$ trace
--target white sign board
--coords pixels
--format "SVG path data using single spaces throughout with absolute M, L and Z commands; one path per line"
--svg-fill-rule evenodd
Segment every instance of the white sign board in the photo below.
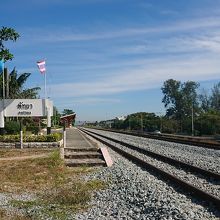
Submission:
M 51 100 L 47 99 L 46 100 L 46 110 L 49 111 L 49 116 L 53 116 L 53 102 Z M 47 115 L 47 111 L 45 114 Z M 45 108 L 44 107 L 44 109 L 45 109 Z
M 46 100 L 42 99 L 6 99 L 3 101 L 2 99 L 0 102 L 1 103 L 0 107 L 0 111 L 2 111 L 4 108 L 4 116 L 7 117 L 30 117 L 37 116 L 35 117 L 45 116 L 47 115 L 47 111 L 49 111 L 51 117 L 53 114 L 53 102 L 47 99 Z

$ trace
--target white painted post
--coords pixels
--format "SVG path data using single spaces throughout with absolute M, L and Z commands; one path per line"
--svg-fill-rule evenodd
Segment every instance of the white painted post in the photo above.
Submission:
M 47 134 L 51 134 L 51 122 L 50 109 L 51 108 L 47 107 Z
M 64 159 L 64 147 L 62 146 L 60 146 L 60 158 L 63 159 Z
M 66 132 L 65 125 L 64 123 L 63 134 L 63 146 L 60 146 L 60 155 L 61 159 L 64 159 L 64 150 L 66 147 Z
M 20 148 L 23 149 L 23 131 L 21 129 L 20 134 Z
M 65 149 L 66 147 L 66 129 L 64 124 L 63 137 L 63 145 Z
M 4 111 L 2 107 L 2 110 L 0 112 L 0 128 L 4 128 Z
M 23 149 L 23 136 L 22 123 L 22 119 L 20 122 L 20 148 Z
M 0 135 L 3 135 L 4 133 L 4 125 L 5 127 L 4 118 L 4 111 L 3 106 L 1 106 L 0 117 Z
M 0 131 L 3 136 L 4 133 L 4 125 L 5 125 L 4 121 L 4 117 L 5 113 L 4 115 L 5 107 L 5 78 L 4 80 L 5 71 L 4 64 L 3 66 L 3 70 L 2 74 L 3 80 L 2 78 L 3 82 L 2 86 L 3 88 L 3 100 L 1 108 L 2 110 L 0 114 Z

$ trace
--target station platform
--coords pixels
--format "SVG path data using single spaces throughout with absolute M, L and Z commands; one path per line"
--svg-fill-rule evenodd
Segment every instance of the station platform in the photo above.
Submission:
M 66 146 L 64 149 L 64 161 L 67 166 L 75 167 L 80 166 L 106 166 L 105 160 L 101 152 L 101 151 L 96 143 L 91 141 L 87 136 L 76 128 L 74 127 L 73 127 L 66 130 Z
M 93 143 L 84 135 L 78 129 L 74 127 L 70 128 L 69 127 L 66 131 L 66 147 L 69 148 L 94 148 L 94 147 L 98 149 L 98 147 L 94 145 L 96 144 L 94 143 Z

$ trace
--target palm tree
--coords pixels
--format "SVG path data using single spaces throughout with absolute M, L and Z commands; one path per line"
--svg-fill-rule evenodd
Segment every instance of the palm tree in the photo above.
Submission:
M 7 76 L 7 74 L 5 74 L 6 76 L 6 85 L 8 82 L 9 93 L 7 96 L 7 98 L 13 99 L 22 98 L 26 99 L 30 98 L 37 98 L 40 87 L 37 87 L 25 89 L 23 88 L 25 83 L 30 75 L 32 74 L 30 73 L 22 73 L 19 77 L 15 68 L 14 68 L 11 73 Z M 2 86 L 2 80 L 3 76 L 1 73 L 0 78 L 0 96 L 2 99 L 3 95 Z

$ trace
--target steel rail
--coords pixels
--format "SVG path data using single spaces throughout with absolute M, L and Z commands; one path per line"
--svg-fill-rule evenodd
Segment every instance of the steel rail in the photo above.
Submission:
M 219 211 L 220 209 L 220 198 L 217 197 L 211 194 L 206 192 L 195 186 L 171 174 L 147 162 L 135 156 L 130 154 L 102 139 L 96 136 L 88 131 L 84 131 L 86 130 L 82 129 L 83 131 L 84 132 L 97 140 L 102 143 L 108 146 L 118 153 L 147 170 L 151 171 L 151 172 L 153 175 L 152 170 L 160 175 L 167 181 L 167 179 L 168 179 L 179 185 L 183 188 L 191 193 L 195 194 L 198 197 L 214 204 Z
M 220 150 L 220 143 L 215 142 L 211 142 L 194 138 L 188 137 L 173 136 L 160 134 L 154 134 L 135 132 L 121 131 L 110 129 L 96 128 L 92 128 L 94 129 L 107 131 L 117 133 L 126 134 L 128 135 L 140 137 L 153 139 L 165 141 L 170 142 L 185 144 L 201 147 L 210 149 L 219 150 Z
M 124 146 L 137 151 L 146 155 L 150 155 L 149 156 L 160 160 L 164 162 L 168 163 L 172 165 L 179 166 L 189 169 L 192 171 L 199 172 L 200 174 L 204 174 L 210 177 L 212 177 L 216 179 L 216 180 L 220 180 L 220 174 L 200 167 L 189 164 L 185 162 L 162 155 L 146 149 L 135 146 L 119 140 L 113 138 L 107 137 L 104 135 L 98 134 L 92 131 L 88 131 L 90 132 L 101 137 L 105 138 L 109 140 L 117 143 Z

